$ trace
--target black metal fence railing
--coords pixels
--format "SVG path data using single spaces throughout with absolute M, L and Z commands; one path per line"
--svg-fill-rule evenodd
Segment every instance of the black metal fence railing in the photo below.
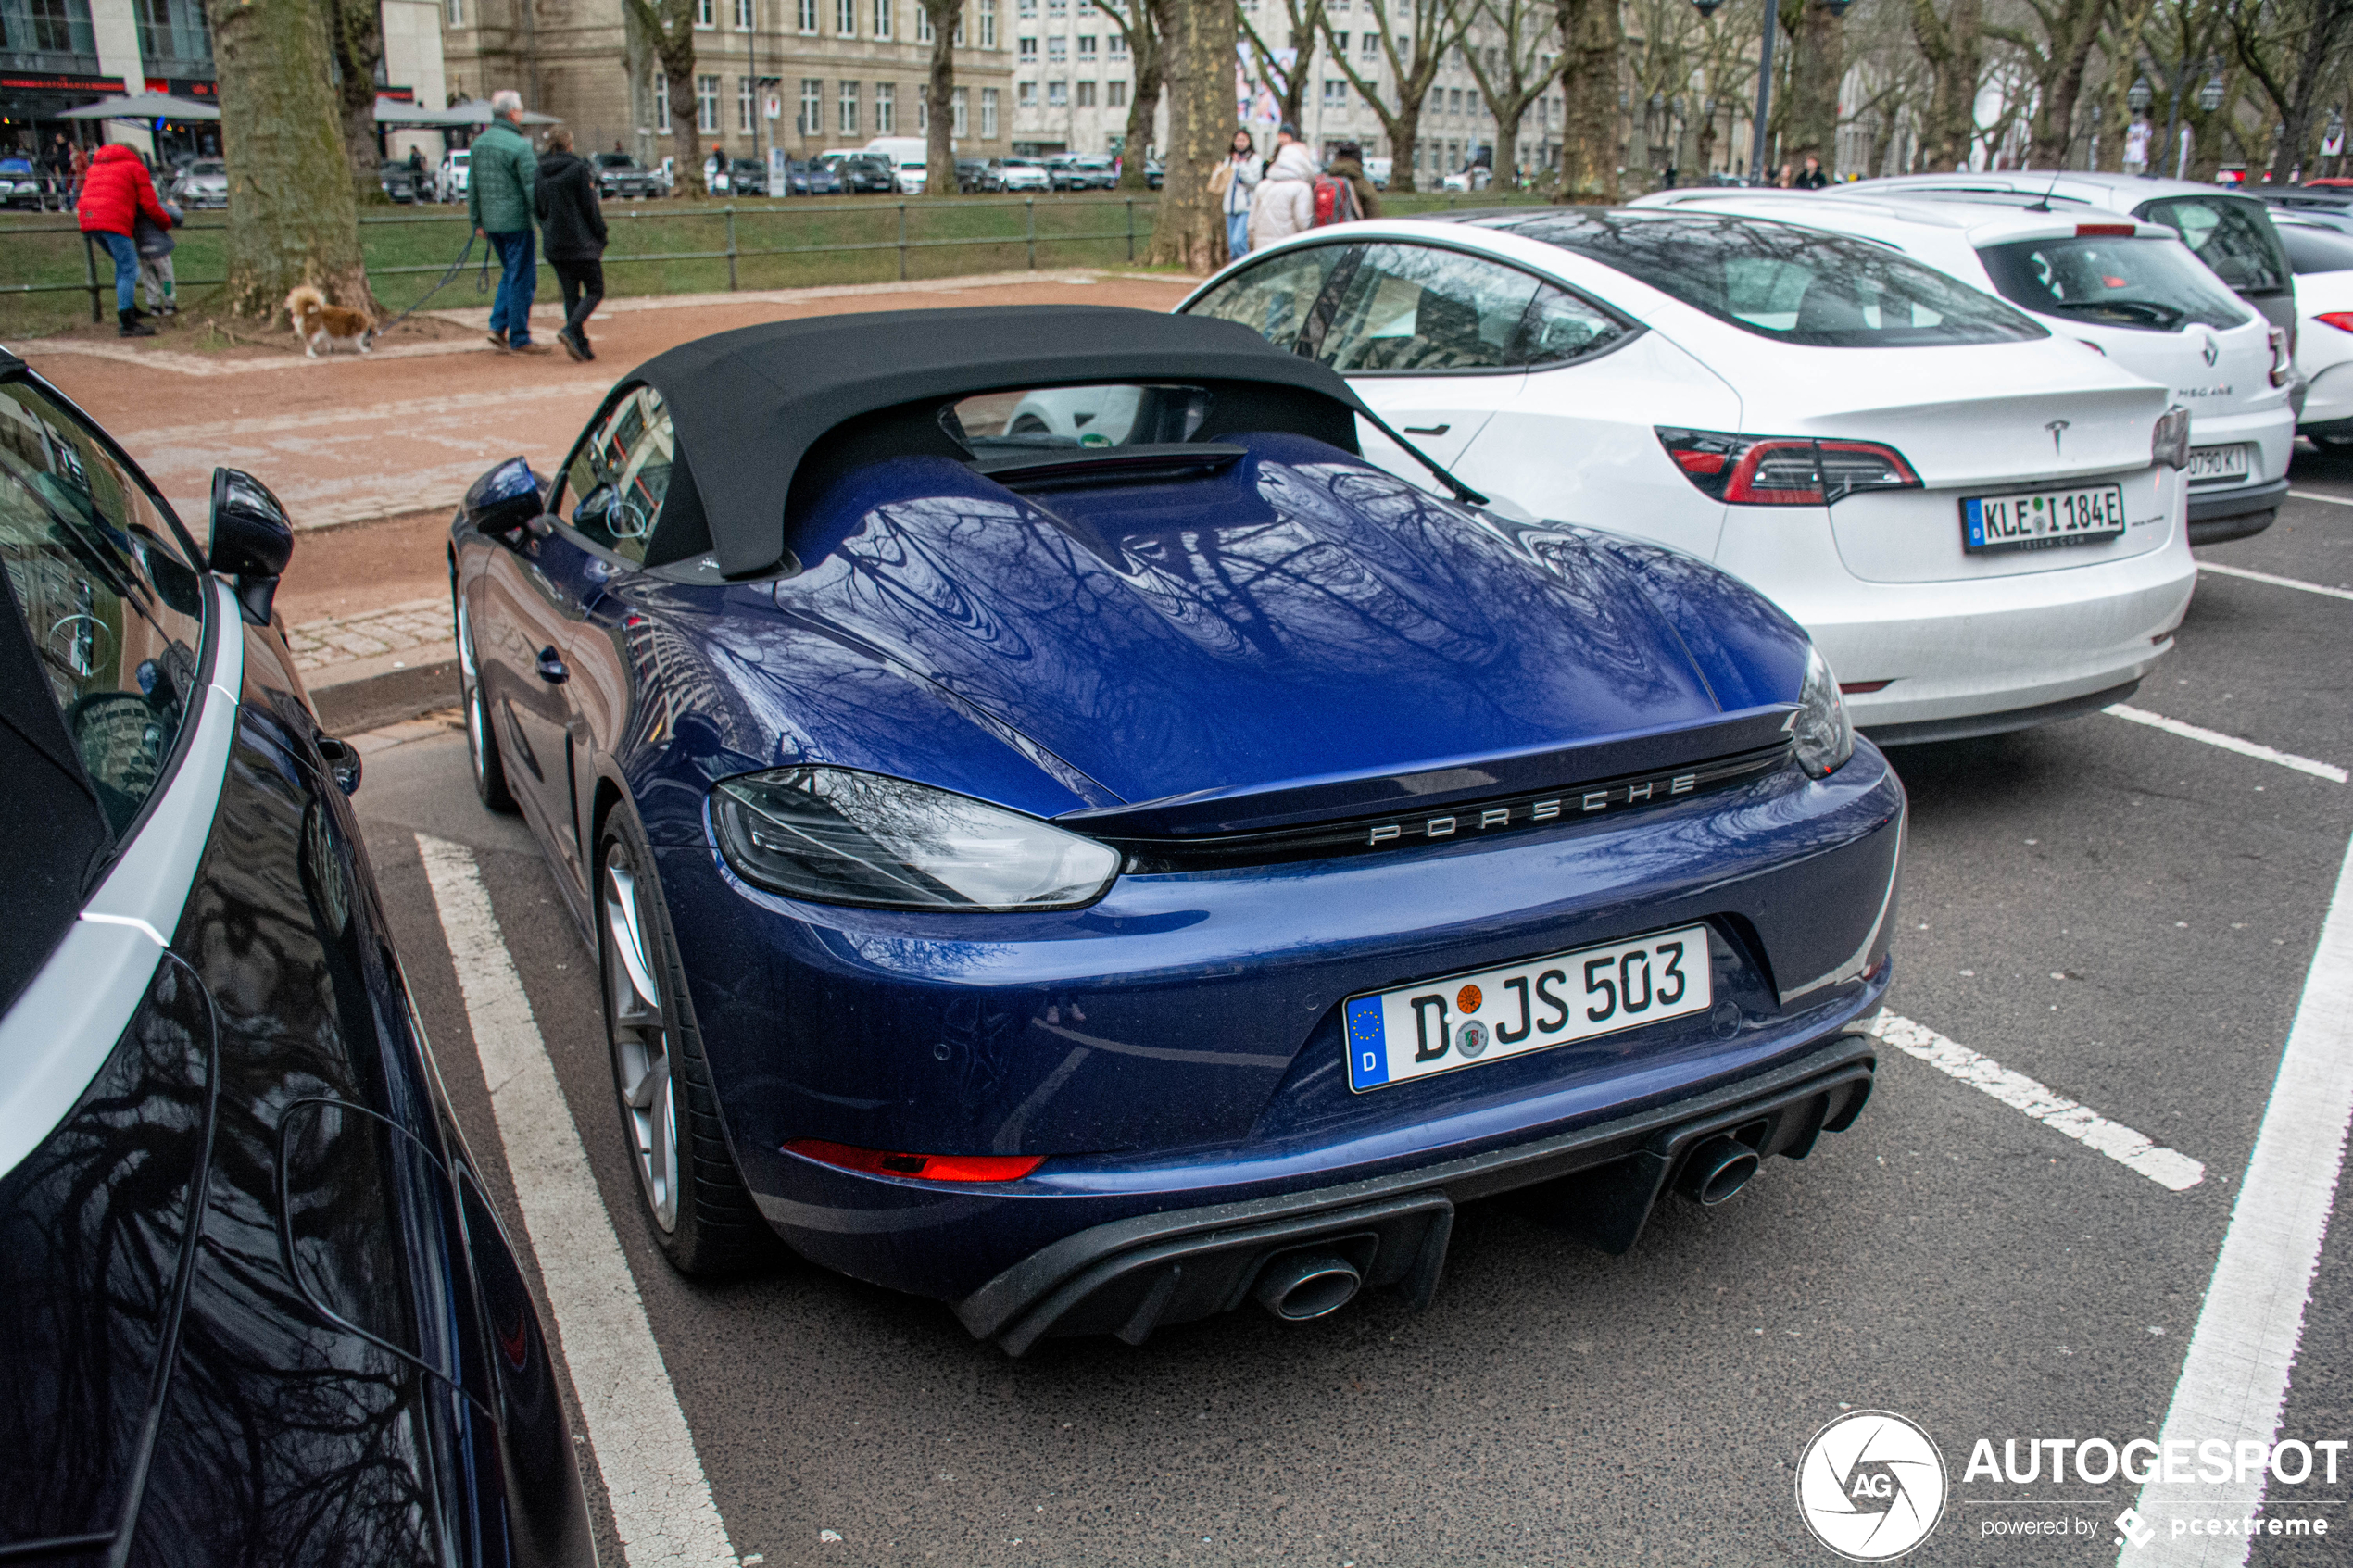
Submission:
M 896 251 L 899 279 L 908 280 L 910 255 L 954 247 L 1023 247 L 1028 270 L 1038 267 L 1038 248 L 1084 242 L 1125 242 L 1126 260 L 1135 261 L 1139 238 L 1150 239 L 1150 219 L 1156 215 L 1157 198 L 1113 197 L 1083 201 L 1087 208 L 1123 208 L 1123 225 L 1106 229 L 1038 229 L 1037 198 L 962 198 L 939 203 L 898 203 L 895 238 L 779 245 L 742 245 L 737 234 L 739 209 L 733 202 L 717 208 L 609 207 L 608 217 L 642 212 L 671 221 L 709 221 L 722 225 L 724 247 L 603 256 L 604 267 L 692 261 L 725 261 L 728 291 L 739 289 L 738 265 L 746 258 Z M 103 295 L 114 287 L 111 256 L 102 270 L 94 237 L 83 232 L 85 277 L 82 282 L 0 283 L 0 296 L 86 291 L 93 322 L 105 320 Z M 925 214 L 973 214 L 990 209 L 1021 209 L 1021 230 L 935 237 L 911 237 L 907 221 L 911 205 Z M 818 216 L 829 213 L 872 215 L 887 207 L 871 201 L 820 207 L 791 200 L 740 210 L 740 216 Z M 468 223 L 465 213 L 362 215 L 361 225 Z M 369 265 L 370 279 L 449 271 L 448 263 Z M 78 224 L 12 226 L 0 232 L 0 245 L 16 235 L 77 233 Z M 174 283 L 181 289 L 224 286 L 226 278 L 178 278 Z M 226 232 L 226 222 L 182 224 L 181 232 Z M 1138 207 L 1146 208 L 1147 227 L 1139 231 Z

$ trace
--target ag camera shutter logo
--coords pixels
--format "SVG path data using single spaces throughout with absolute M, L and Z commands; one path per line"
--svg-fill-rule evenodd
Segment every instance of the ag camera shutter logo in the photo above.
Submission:
M 1858 1411 L 1833 1420 L 1817 1432 L 1801 1455 L 1795 1486 L 1798 1509 L 1812 1535 L 1831 1551 L 1850 1561 L 1874 1562 L 1900 1558 L 1928 1537 L 1941 1517 L 1948 1482 L 1941 1453 L 1923 1429 L 1906 1418 L 1888 1411 Z

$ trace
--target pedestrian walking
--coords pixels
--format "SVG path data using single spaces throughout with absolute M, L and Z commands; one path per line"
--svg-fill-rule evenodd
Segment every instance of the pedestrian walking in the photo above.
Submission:
M 545 253 L 561 286 L 566 320 L 557 338 L 574 361 L 593 360 L 596 356 L 585 333 L 585 324 L 604 296 L 600 257 L 609 235 L 600 207 L 597 177 L 588 163 L 573 152 L 573 136 L 568 129 L 560 126 L 548 133 L 548 150 L 538 158 L 535 209 L 542 230 Z
M 1213 174 L 1210 187 L 1219 196 L 1227 228 L 1229 258 L 1239 257 L 1251 249 L 1248 230 L 1252 197 L 1265 171 L 1265 162 L 1256 154 L 1253 141 L 1248 130 L 1237 130 L 1230 144 L 1228 157 Z
M 1818 190 L 1825 188 L 1831 182 L 1818 157 L 1809 154 L 1805 157 L 1802 169 L 1796 174 L 1793 183 L 1795 188 L 1808 190 Z
M 177 315 L 176 290 L 172 254 L 177 245 L 170 230 L 184 223 L 184 213 L 175 203 L 164 202 L 162 207 L 170 220 L 170 229 L 157 225 L 144 212 L 135 213 L 132 238 L 138 254 L 141 288 L 151 314 L 161 316 Z
M 78 201 L 80 229 L 106 246 L 114 258 L 120 336 L 128 337 L 154 336 L 154 330 L 145 324 L 134 304 L 140 257 L 132 234 L 138 218 L 144 215 L 160 229 L 169 230 L 173 219 L 160 204 L 144 161 L 131 146 L 110 143 L 98 149 L 82 178 Z
M 1353 141 L 1339 143 L 1333 150 L 1333 158 L 1324 170 L 1327 177 L 1346 182 L 1351 188 L 1355 208 L 1354 217 L 1361 219 L 1376 219 L 1381 216 L 1381 207 L 1375 186 L 1363 169 L 1361 145 Z
M 47 199 L 57 211 L 67 211 L 74 169 L 73 149 L 64 133 L 57 133 L 44 157 L 44 170 L 46 177 Z
M 492 123 L 472 140 L 468 183 L 469 216 L 476 232 L 498 254 L 502 273 L 489 319 L 488 340 L 500 350 L 545 355 L 552 350 L 530 340 L 529 313 L 535 293 L 536 254 L 535 219 L 537 157 L 520 128 L 522 107 L 519 93 L 504 88 L 492 94 Z
M 1247 232 L 1248 245 L 1252 251 L 1315 226 L 1314 182 L 1318 173 L 1313 157 L 1299 139 L 1296 128 L 1286 124 L 1278 130 L 1277 155 L 1253 194 Z
M 69 207 L 78 207 L 92 158 L 91 151 L 77 142 L 71 148 L 69 157 L 69 180 L 66 201 Z

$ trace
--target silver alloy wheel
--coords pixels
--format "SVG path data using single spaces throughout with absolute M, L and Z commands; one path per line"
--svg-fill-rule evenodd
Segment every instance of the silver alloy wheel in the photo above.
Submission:
M 616 1085 L 631 1135 L 641 1188 L 657 1224 L 666 1233 L 675 1229 L 679 1179 L 675 1109 L 668 1025 L 660 984 L 656 981 L 636 876 L 625 846 L 616 841 L 608 847 L 602 877 L 603 964 Z
M 486 722 L 480 696 L 478 672 L 468 619 L 453 584 L 453 615 L 462 705 L 472 765 L 478 785 L 483 778 Z

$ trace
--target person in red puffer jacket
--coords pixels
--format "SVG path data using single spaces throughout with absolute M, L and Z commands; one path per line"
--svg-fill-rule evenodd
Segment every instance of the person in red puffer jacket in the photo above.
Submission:
M 153 336 L 155 330 L 144 324 L 134 305 L 140 256 L 132 234 L 137 215 L 143 214 L 163 231 L 172 227 L 171 217 L 159 201 L 145 165 L 134 149 L 123 144 L 107 144 L 95 151 L 82 184 L 78 210 L 81 229 L 105 245 L 113 257 L 120 337 Z

